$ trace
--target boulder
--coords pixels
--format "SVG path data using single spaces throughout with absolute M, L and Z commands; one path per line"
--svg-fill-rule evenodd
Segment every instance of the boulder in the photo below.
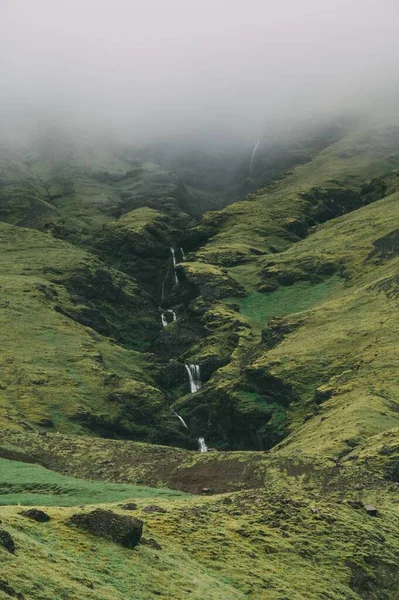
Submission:
M 138 508 L 137 504 L 133 503 L 128 503 L 124 504 L 120 504 L 117 506 L 124 510 L 135 510 Z
M 364 508 L 368 515 L 373 516 L 377 516 L 378 512 L 378 509 L 372 505 L 366 504 L 365 503 Z
M 109 510 L 97 509 L 89 513 L 79 514 L 73 514 L 68 523 L 77 527 L 94 535 L 108 539 L 125 547 L 132 548 L 136 546 L 140 540 L 142 534 L 143 522 L 132 517 L 119 515 Z
M 0 546 L 1 546 L 11 553 L 15 553 L 15 544 L 13 539 L 11 535 L 6 531 L 2 529 L 0 529 Z
M 50 521 L 50 516 L 46 513 L 44 511 L 37 509 L 33 508 L 20 512 L 19 514 L 23 516 L 31 519 L 41 523 Z
M 142 538 L 140 542 L 140 544 L 145 545 L 157 550 L 161 550 L 162 548 L 160 544 L 154 539 L 153 538 L 145 539 L 147 538 Z
M 167 513 L 167 509 L 166 511 L 164 508 L 154 505 L 147 505 L 143 510 L 144 512 L 151 513 L 156 513 L 154 512 L 161 513 Z

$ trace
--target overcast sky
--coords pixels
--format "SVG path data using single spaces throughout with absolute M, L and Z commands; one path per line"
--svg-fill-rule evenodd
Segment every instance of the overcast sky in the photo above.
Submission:
M 185 127 L 218 125 L 256 132 L 267 121 L 362 106 L 375 96 L 394 93 L 398 89 L 399 29 L 399 0 L 36 0 L 0 0 L 0 121 L 25 123 L 45 119 L 74 120 L 118 130 L 132 130 L 152 134 Z

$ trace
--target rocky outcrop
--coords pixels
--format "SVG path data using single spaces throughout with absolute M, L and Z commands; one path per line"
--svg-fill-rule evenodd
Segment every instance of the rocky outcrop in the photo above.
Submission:
M 143 510 L 144 512 L 149 513 L 167 513 L 167 511 L 163 508 L 156 505 L 147 505 Z
M 198 294 L 206 301 L 213 301 L 231 296 L 242 297 L 247 295 L 243 286 L 229 274 L 227 270 L 214 265 L 198 262 L 193 263 L 186 263 L 178 265 L 176 270 L 180 281 L 184 284 L 190 284 L 195 286 L 198 290 Z
M 109 510 L 97 509 L 89 513 L 80 514 L 79 513 L 73 515 L 67 523 L 91 534 L 110 540 L 127 548 L 134 548 L 139 542 L 142 534 L 143 524 L 141 520 L 126 516 L 119 515 Z
M 15 553 L 15 544 L 13 539 L 9 532 L 3 529 L 0 529 L 0 547 L 2 547 L 6 550 L 11 553 Z
M 21 512 L 19 514 L 32 520 L 42 523 L 47 522 L 51 519 L 49 515 L 43 511 L 39 509 L 32 508 Z

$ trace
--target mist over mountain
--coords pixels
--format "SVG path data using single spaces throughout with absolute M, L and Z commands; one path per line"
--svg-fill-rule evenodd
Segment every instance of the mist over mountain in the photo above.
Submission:
M 356 0 L 349 4 L 341 0 L 322 5 L 314 0 L 275 2 L 252 0 L 246 3 L 223 0 L 196 2 L 151 0 L 145 3 L 117 0 L 111 5 L 108 1 L 76 0 L 53 2 L 49 0 L 1 0 L 0 40 L 1 127 L 24 135 L 39 125 L 56 124 L 140 140 L 158 139 L 164 136 L 225 130 L 253 140 L 264 129 L 276 124 L 333 116 L 344 111 L 361 112 L 373 108 L 373 104 L 397 93 L 398 12 L 394 1 Z
M 81 600 L 398 600 L 399 578 L 399 318 L 399 172 L 398 7 L 394 0 L 315 1 L 153 0 L 143 3 L 125 0 L 0 0 L 0 600 Z

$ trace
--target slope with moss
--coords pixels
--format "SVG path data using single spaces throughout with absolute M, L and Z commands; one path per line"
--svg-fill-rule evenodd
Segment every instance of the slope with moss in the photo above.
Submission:
M 223 355 L 221 348 L 227 349 L 226 359 L 215 363 L 203 388 L 193 396 L 185 396 L 176 403 L 185 419 L 220 448 L 270 448 L 295 430 L 308 444 L 306 436 L 314 427 L 313 412 L 323 425 L 328 447 L 336 441 L 336 452 L 342 452 L 368 435 L 397 426 L 394 388 L 383 392 L 390 398 L 385 400 L 369 390 L 386 386 L 384 381 L 392 381 L 395 368 L 395 238 L 397 174 L 391 167 L 399 165 L 397 127 L 384 123 L 352 133 L 321 152 L 310 162 L 297 168 L 283 180 L 256 194 L 246 202 L 234 204 L 218 213 L 206 215 L 197 227 L 188 233 L 187 240 L 198 240 L 198 228 L 211 239 L 196 252 L 191 254 L 186 272 L 210 272 L 221 266 L 225 277 L 232 277 L 239 292 L 233 291 L 227 300 L 203 295 L 187 307 L 202 324 L 204 337 L 183 355 L 208 370 L 208 356 Z M 324 385 L 337 386 L 334 377 L 348 381 L 350 368 L 356 381 L 348 410 L 348 428 L 331 436 L 324 412 L 328 393 L 323 397 Z M 370 363 L 375 343 L 381 358 L 393 350 L 382 369 L 359 367 Z M 369 422 L 363 411 L 370 405 Z M 312 435 L 321 442 L 318 430 Z M 315 228 L 316 221 L 327 222 Z M 174 329 L 177 343 L 180 331 Z M 224 334 L 230 330 L 229 342 Z
M 180 434 L 164 394 L 151 374 L 151 356 L 140 351 L 145 350 L 151 337 L 159 328 L 159 316 L 157 306 L 132 278 L 107 266 L 91 255 L 67 243 L 30 229 L 0 223 L 0 240 L 2 251 L 0 260 L 2 300 L 0 308 L 1 330 L 1 420 L 2 426 L 14 429 L 51 426 L 63 431 L 92 431 L 98 434 L 131 436 L 160 441 L 180 440 Z
M 133 597 L 144 600 L 155 597 L 176 598 L 204 598 L 219 599 L 246 598 L 282 600 L 286 598 L 396 600 L 398 581 L 397 574 L 399 517 L 394 500 L 398 488 L 385 464 L 394 456 L 387 450 L 397 448 L 397 439 L 376 436 L 358 454 L 337 462 L 284 448 L 271 453 L 211 453 L 204 455 L 177 449 L 114 441 L 92 443 L 83 437 L 2 434 L 1 450 L 27 461 L 45 457 L 59 470 L 83 472 L 103 481 L 115 476 L 126 483 L 92 483 L 58 475 L 32 464 L 0 460 L 0 485 L 2 493 L 2 527 L 14 537 L 16 553 L 11 555 L 0 546 L 2 565 L 1 592 L 11 590 L 33 599 L 56 597 L 105 598 Z M 143 543 L 133 550 L 126 550 L 113 543 L 78 531 L 68 526 L 68 518 L 75 512 L 87 512 L 99 505 L 126 515 L 120 504 L 134 501 L 137 506 L 132 515 L 144 521 Z M 213 486 L 203 497 L 177 494 L 167 490 L 137 487 L 137 480 L 158 477 L 158 485 L 168 480 L 173 486 L 172 470 L 177 485 Z M 42 506 L 52 519 L 47 523 L 36 523 L 21 515 L 17 504 Z M 368 503 L 376 506 L 377 516 L 371 516 L 365 508 Z M 225 494 L 215 494 L 222 481 Z M 155 511 L 145 509 L 154 502 L 159 508 Z M 115 459 L 120 459 L 115 472 Z

